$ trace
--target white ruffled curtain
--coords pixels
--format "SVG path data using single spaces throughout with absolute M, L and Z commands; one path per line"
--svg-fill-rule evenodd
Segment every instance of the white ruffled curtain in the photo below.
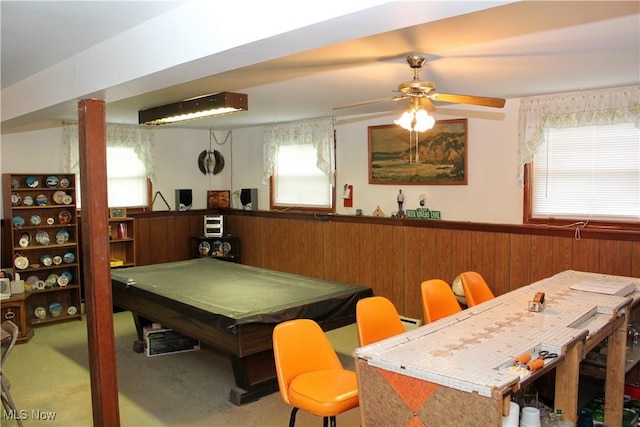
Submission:
M 278 146 L 311 144 L 317 149 L 317 167 L 329 176 L 330 182 L 334 182 L 335 163 L 334 140 L 334 123 L 332 118 L 318 119 L 267 125 L 264 132 L 263 153 L 264 166 L 263 177 L 263 184 L 268 184 L 273 172 Z
M 107 124 L 106 129 L 106 145 L 112 147 L 126 147 L 133 148 L 135 152 L 144 164 L 147 176 L 153 183 L 154 179 L 154 170 L 152 158 L 152 152 L 155 136 L 154 129 L 146 126 L 111 124 Z M 66 173 L 75 173 L 78 177 L 80 172 L 79 145 L 78 127 L 77 123 L 65 123 L 63 132 Z
M 593 91 L 561 95 L 526 98 L 521 100 L 519 116 L 519 163 L 518 182 L 523 185 L 524 165 L 532 162 L 537 149 L 545 141 L 547 128 L 561 128 L 585 125 L 599 125 L 629 122 L 640 128 L 640 86 Z

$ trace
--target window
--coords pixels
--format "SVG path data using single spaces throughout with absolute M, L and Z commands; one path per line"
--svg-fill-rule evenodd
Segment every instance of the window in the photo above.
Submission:
M 548 127 L 546 141 L 537 150 L 533 160 L 531 179 L 531 218 L 561 218 L 589 220 L 622 221 L 640 221 L 640 130 L 630 122 L 610 125 L 581 126 L 557 129 Z
M 148 192 L 146 170 L 143 163 L 137 155 L 134 149 L 129 147 L 107 147 L 107 165 L 108 207 L 146 206 L 148 203 Z
M 154 130 L 144 126 L 106 124 L 108 207 L 144 207 L 150 204 L 149 190 L 153 175 L 153 167 L 151 156 L 154 137 Z M 80 172 L 78 126 L 74 123 L 66 123 L 63 132 L 67 169 L 68 173 L 75 173 L 79 179 L 76 180 L 77 208 L 81 209 Z
M 278 148 L 272 182 L 272 204 L 276 206 L 289 207 L 288 206 L 332 209 L 332 186 L 329 180 L 329 176 L 317 168 L 317 150 L 310 144 L 294 145 L 282 146 Z
M 333 119 L 321 119 L 270 125 L 266 127 L 263 147 L 264 165 L 263 184 L 271 184 L 271 209 L 288 209 L 326 211 L 333 211 L 335 195 L 334 191 L 335 151 Z
M 608 229 L 640 230 L 640 86 L 627 87 L 521 99 L 520 105 L 519 132 L 520 182 L 524 183 L 524 222 L 567 226 L 567 224 L 604 226 Z

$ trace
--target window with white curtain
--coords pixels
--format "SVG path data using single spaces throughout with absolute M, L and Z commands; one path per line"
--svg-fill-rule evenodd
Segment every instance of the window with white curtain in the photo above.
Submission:
M 622 229 L 637 228 L 640 223 L 640 86 L 524 99 L 520 105 L 519 130 L 519 149 L 525 194 L 524 221 L 536 223 L 545 222 L 552 224 L 573 221 L 579 224 L 590 222 L 606 224 Z
M 322 119 L 272 125 L 265 127 L 265 138 L 263 148 L 265 170 L 263 177 L 263 184 L 271 184 L 271 207 L 275 209 L 306 209 L 327 211 L 333 209 L 334 192 L 335 152 L 333 119 Z
M 130 207 L 147 206 L 149 202 L 148 181 L 153 182 L 153 165 L 151 155 L 154 136 L 154 130 L 144 126 L 106 124 L 107 183 L 108 207 Z M 64 129 L 64 138 L 67 172 L 76 174 L 80 179 L 76 180 L 77 202 L 78 208 L 81 208 L 80 186 L 82 181 L 80 176 L 78 126 L 74 123 L 66 123 Z

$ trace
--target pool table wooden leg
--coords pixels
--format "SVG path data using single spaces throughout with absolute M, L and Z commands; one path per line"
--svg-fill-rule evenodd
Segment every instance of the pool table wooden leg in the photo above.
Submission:
M 278 385 L 276 375 L 273 351 L 270 350 L 257 353 L 249 356 L 241 357 L 234 355 L 230 355 L 236 384 L 230 391 L 230 401 L 239 406 L 259 399 L 259 398 L 278 391 Z

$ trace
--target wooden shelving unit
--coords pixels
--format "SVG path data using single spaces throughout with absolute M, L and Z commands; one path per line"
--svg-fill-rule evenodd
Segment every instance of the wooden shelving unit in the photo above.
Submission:
M 135 218 L 125 217 L 123 218 L 109 218 L 110 259 L 112 268 L 131 267 L 136 265 L 135 229 Z
M 78 238 L 79 234 L 75 198 L 75 174 L 57 174 L 27 173 L 25 174 L 3 174 L 4 216 L 6 222 L 5 245 L 4 252 L 13 264 L 13 268 L 25 282 L 25 294 L 13 295 L 7 303 L 14 306 L 11 316 L 18 312 L 25 317 L 25 328 L 21 330 L 21 339 L 28 339 L 31 327 L 74 319 L 81 320 L 81 299 L 80 252 L 78 246 Z M 3 306 L 3 316 L 7 316 Z

